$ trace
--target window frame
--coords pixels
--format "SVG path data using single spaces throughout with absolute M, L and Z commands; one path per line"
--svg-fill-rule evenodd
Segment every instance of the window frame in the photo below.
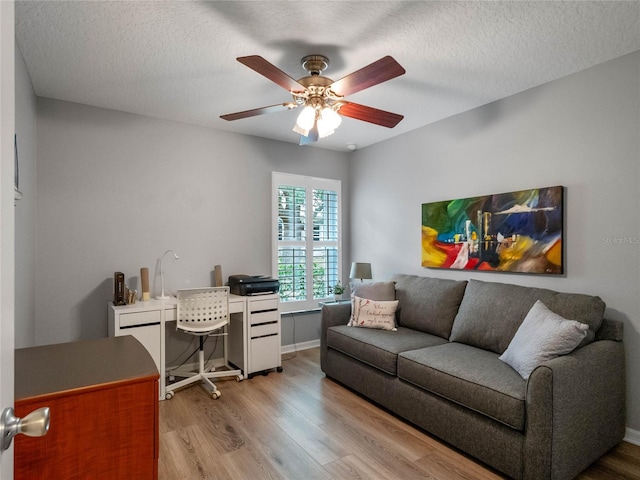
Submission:
M 313 270 L 314 259 L 313 255 L 314 247 L 335 247 L 337 251 L 337 267 L 338 279 L 341 280 L 342 272 L 343 245 L 342 230 L 342 180 L 315 177 L 278 172 L 272 172 L 272 278 L 278 278 L 279 247 L 286 246 L 301 246 L 301 241 L 291 240 L 279 240 L 279 188 L 283 185 L 305 189 L 305 228 L 306 236 L 303 245 L 307 252 L 305 264 L 306 268 L 305 282 L 307 295 L 304 300 L 280 301 L 281 312 L 306 311 L 317 309 L 320 302 L 328 300 L 332 297 L 313 298 L 314 285 Z M 326 241 L 314 241 L 313 228 L 313 191 L 318 189 L 336 192 L 337 230 L 337 239 Z

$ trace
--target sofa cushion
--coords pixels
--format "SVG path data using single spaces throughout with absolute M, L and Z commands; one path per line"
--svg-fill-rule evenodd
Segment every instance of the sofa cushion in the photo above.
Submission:
M 373 300 L 352 296 L 352 312 L 348 326 L 366 328 L 370 328 L 396 331 L 395 313 L 398 305 L 398 300 L 386 301 Z
M 586 324 L 572 320 L 568 320 L 550 311 L 539 299 L 529 312 L 520 326 L 508 347 L 499 359 L 512 367 L 526 380 L 537 366 L 548 360 L 567 354 L 574 350 L 586 335 L 588 328 Z
M 554 313 L 588 325 L 589 329 L 580 346 L 590 343 L 595 337 L 595 333 L 601 325 L 606 304 L 599 297 L 580 294 L 562 293 L 544 289 L 506 284 L 470 280 L 468 284 L 451 332 L 450 340 L 475 346 L 501 354 L 505 351 L 525 317 L 536 301 L 540 300 Z
M 440 345 L 401 353 L 398 357 L 398 377 L 430 392 L 478 412 L 518 430 L 523 430 L 525 423 L 525 404 L 526 382 L 515 370 L 499 360 L 496 353 L 457 343 L 448 343 Z
M 395 331 L 354 328 L 344 325 L 331 327 L 328 329 L 326 339 L 328 348 L 332 348 L 369 365 L 377 368 L 391 375 L 397 375 L 397 361 L 398 353 L 423 347 L 445 343 L 444 339 L 425 333 L 401 327 Z
M 398 325 L 433 334 L 445 338 L 449 337 L 453 322 L 463 297 L 467 281 L 458 281 L 423 277 L 411 275 L 396 274 L 390 279 L 395 282 L 396 290 L 396 297 L 399 301 L 399 309 L 396 315 Z

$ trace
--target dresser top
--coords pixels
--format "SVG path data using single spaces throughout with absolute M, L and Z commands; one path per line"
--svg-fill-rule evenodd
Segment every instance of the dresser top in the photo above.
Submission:
M 122 336 L 86 341 L 81 341 L 19 349 L 15 350 L 15 400 L 19 401 L 72 391 L 87 390 L 106 387 L 112 384 L 159 377 L 154 361 L 142 344 L 132 336 Z

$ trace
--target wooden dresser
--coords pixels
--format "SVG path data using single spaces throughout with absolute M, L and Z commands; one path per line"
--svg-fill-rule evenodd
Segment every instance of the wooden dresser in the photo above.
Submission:
M 38 408 L 48 406 L 50 410 L 50 430 L 44 437 L 33 438 L 20 435 L 15 438 L 15 457 L 14 478 L 18 480 L 51 479 L 158 479 L 158 383 L 159 375 L 154 361 L 144 347 L 132 335 L 102 339 L 20 349 L 15 351 L 15 412 L 19 418 Z

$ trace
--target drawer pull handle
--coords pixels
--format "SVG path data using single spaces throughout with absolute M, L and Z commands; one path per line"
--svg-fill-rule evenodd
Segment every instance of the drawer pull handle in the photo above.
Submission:
M 253 337 L 251 337 L 252 340 L 269 337 L 277 336 L 277 333 L 271 333 L 273 334 L 269 334 Z
M 0 447 L 2 451 L 9 448 L 14 437 L 19 434 L 23 434 L 32 437 L 38 437 L 43 436 L 48 432 L 50 423 L 50 411 L 49 407 L 43 407 L 33 411 L 23 418 L 19 418 L 15 416 L 13 408 L 9 407 L 4 409 L 0 418 L 0 436 L 2 440 Z

